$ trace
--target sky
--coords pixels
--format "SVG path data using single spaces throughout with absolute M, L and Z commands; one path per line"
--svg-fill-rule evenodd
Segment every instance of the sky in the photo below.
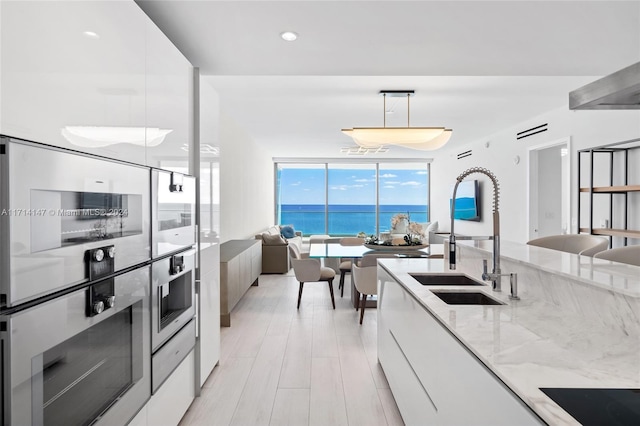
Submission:
M 380 171 L 380 204 L 405 205 L 426 205 L 428 197 L 428 176 L 426 170 L 409 170 L 385 169 Z M 375 190 L 376 186 L 374 169 L 339 169 L 329 168 L 329 204 L 358 204 L 371 205 L 375 204 Z M 280 172 L 280 204 L 324 204 L 325 198 L 325 168 L 282 168 Z

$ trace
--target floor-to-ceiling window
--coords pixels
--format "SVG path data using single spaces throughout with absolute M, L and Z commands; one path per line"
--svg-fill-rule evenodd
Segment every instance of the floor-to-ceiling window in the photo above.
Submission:
M 326 228 L 326 164 L 276 164 L 276 223 L 292 225 L 306 235 L 319 234 L 325 234 Z
M 391 218 L 397 214 L 406 214 L 411 222 L 428 223 L 429 185 L 429 168 L 427 164 L 380 163 L 379 168 L 379 232 L 389 232 L 391 227 Z
M 383 162 L 370 161 L 350 162 L 337 160 L 322 162 L 287 162 L 279 159 L 275 164 L 276 176 L 276 221 L 280 224 L 290 224 L 305 235 L 324 234 L 335 236 L 354 236 L 362 232 L 368 235 L 390 231 L 392 217 L 397 214 L 409 214 L 412 222 L 423 223 L 429 221 L 429 160 L 390 160 Z
M 328 234 L 337 236 L 354 235 L 363 232 L 369 235 L 376 233 L 376 164 L 328 164 Z

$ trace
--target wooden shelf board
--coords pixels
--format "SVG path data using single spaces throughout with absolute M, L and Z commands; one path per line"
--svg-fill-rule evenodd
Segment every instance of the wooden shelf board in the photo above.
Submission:
M 625 185 L 621 186 L 609 186 L 593 187 L 593 193 L 609 193 L 618 192 L 622 193 L 625 192 L 629 192 L 640 191 L 640 185 Z M 580 192 L 589 192 L 589 187 L 580 188 Z
M 615 229 L 603 228 L 595 228 L 591 231 L 593 235 L 614 236 L 619 237 L 640 238 L 640 231 L 636 230 Z M 590 229 L 586 228 L 580 228 L 580 232 L 588 233 Z

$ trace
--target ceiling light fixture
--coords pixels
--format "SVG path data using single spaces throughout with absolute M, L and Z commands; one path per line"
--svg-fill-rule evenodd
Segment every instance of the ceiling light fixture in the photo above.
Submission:
M 414 90 L 383 90 L 379 92 L 383 97 L 383 113 L 384 127 L 355 128 L 351 129 L 342 129 L 342 132 L 353 138 L 356 144 L 364 148 L 376 148 L 386 145 L 397 145 L 413 149 L 426 151 L 438 149 L 445 145 L 451 137 L 452 130 L 442 127 L 410 127 L 409 119 L 410 109 L 410 97 L 414 95 Z M 386 127 L 386 96 L 395 97 L 406 96 L 407 100 L 407 127 Z
M 298 38 L 298 34 L 294 32 L 290 31 L 285 31 L 280 34 L 281 38 L 286 41 L 290 41 L 288 42 L 294 41 Z

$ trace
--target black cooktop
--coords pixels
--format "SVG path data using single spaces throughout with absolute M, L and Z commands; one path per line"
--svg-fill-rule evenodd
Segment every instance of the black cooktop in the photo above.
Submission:
M 619 426 L 640 425 L 640 389 L 583 388 L 539 388 L 543 392 L 584 426 Z

